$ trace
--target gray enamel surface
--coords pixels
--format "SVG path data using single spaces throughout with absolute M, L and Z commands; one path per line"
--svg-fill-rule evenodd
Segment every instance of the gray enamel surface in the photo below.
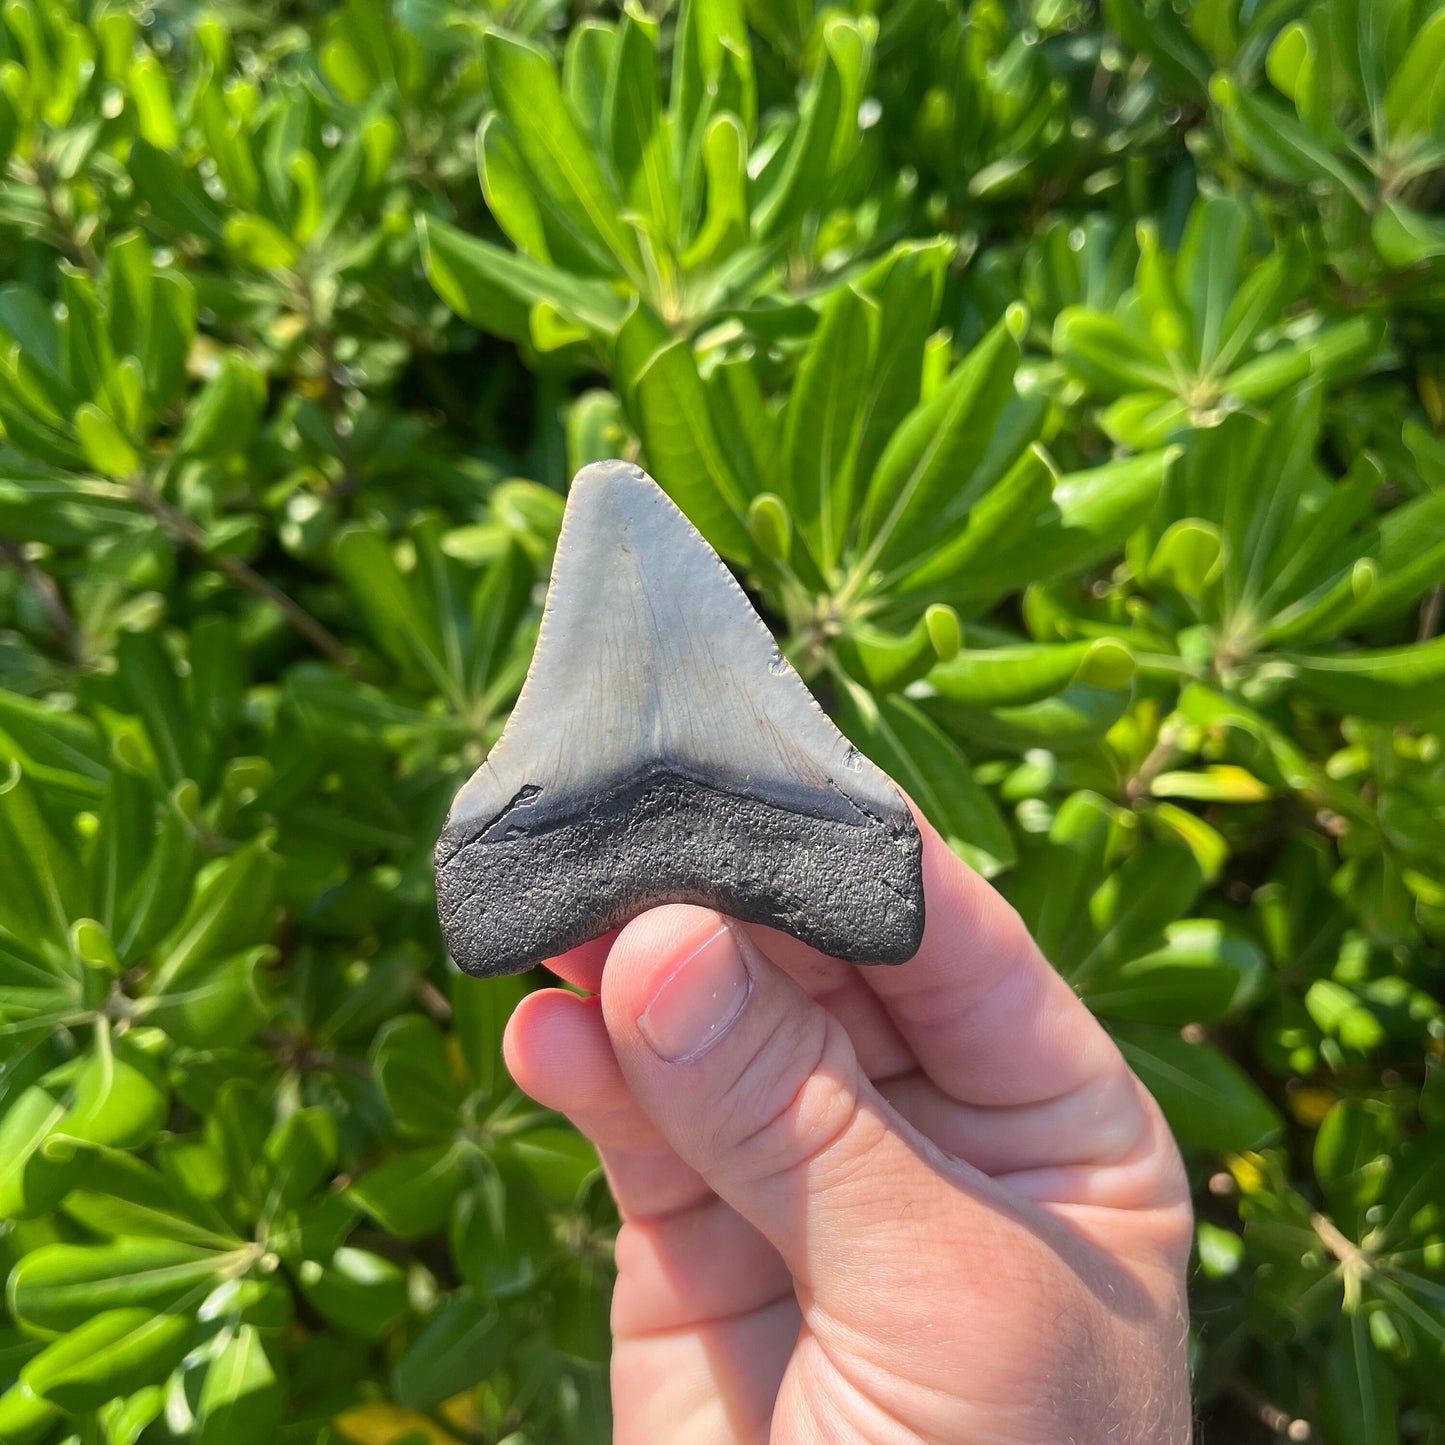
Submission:
M 915 953 L 922 932 L 921 842 L 911 815 L 891 781 L 847 742 L 815 703 L 716 554 L 646 473 L 624 462 L 604 462 L 579 472 L 569 497 L 536 654 L 518 704 L 490 757 L 457 795 L 436 851 L 438 902 L 447 945 L 461 967 L 483 976 L 520 971 L 662 902 L 695 902 L 785 929 L 829 954 L 862 962 L 899 962 Z

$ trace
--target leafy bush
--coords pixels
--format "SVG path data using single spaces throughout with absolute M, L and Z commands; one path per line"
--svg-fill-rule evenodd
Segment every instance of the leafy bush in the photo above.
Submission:
M 465 981 L 444 960 L 431 901 L 430 847 L 453 791 L 496 740 L 527 666 L 567 476 L 588 459 L 638 456 L 738 569 L 806 678 L 853 738 L 910 789 L 961 854 L 1002 886 L 1163 1103 L 1197 1182 L 1196 1381 L 1208 1439 L 1320 1438 L 1334 1445 L 1445 1442 L 1445 356 L 1445 12 L 1427 0 L 1178 1 L 898 0 L 833 8 L 705 0 L 570 20 L 560 0 L 347 0 L 341 7 L 9 0 L 0 19 L 0 426 L 0 1245 L 8 1278 L 0 1436 L 6 1442 L 604 1440 L 611 1206 L 588 1145 L 517 1095 L 499 1065 L 499 1031 L 528 981 Z

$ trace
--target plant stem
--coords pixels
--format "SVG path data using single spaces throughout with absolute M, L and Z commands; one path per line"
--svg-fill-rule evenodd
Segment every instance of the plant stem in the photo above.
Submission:
M 62 209 L 55 188 L 55 179 L 48 162 L 42 159 L 34 163 L 32 170 L 35 185 L 41 194 L 48 220 L 59 248 L 74 265 L 93 273 L 99 263 L 95 252 Z
M 342 393 L 336 374 L 335 338 L 329 318 L 323 321 L 319 314 L 309 276 L 301 276 L 300 284 L 320 361 L 325 410 L 342 469 L 342 476 L 333 494 L 346 512 L 362 488 L 362 480 L 355 466 Z
M 1295 1418 L 1275 1404 L 1239 1375 L 1232 1372 L 1224 1376 L 1224 1383 L 1229 1392 L 1268 1430 L 1291 1441 L 1307 1441 L 1313 1438 L 1313 1433 L 1307 1421 Z
M 1342 1233 L 1332 1220 L 1319 1212 L 1311 1215 L 1311 1226 L 1322 1242 L 1341 1264 L 1361 1272 L 1368 1270 L 1369 1262 L 1367 1253 Z
M 236 585 L 269 602 L 279 610 L 295 630 L 331 661 L 353 677 L 358 671 L 355 660 L 333 633 L 289 596 L 238 558 L 213 553 L 203 530 L 186 514 L 169 503 L 146 484 L 137 481 L 132 484 L 132 494 L 174 537 L 210 562 Z
M 30 559 L 19 544 L 7 538 L 0 538 L 0 563 L 15 567 L 34 591 L 67 656 L 72 662 L 79 663 L 83 655 L 83 644 L 80 629 L 66 606 L 56 582 Z
M 1167 718 L 1160 728 L 1155 744 L 1126 786 L 1127 801 L 1133 806 L 1148 797 L 1153 780 L 1177 758 L 1177 731 Z
M 1417 635 L 1417 641 L 1426 642 L 1439 631 L 1442 613 L 1445 608 L 1445 584 L 1435 586 L 1426 597 L 1421 607 L 1420 618 Z

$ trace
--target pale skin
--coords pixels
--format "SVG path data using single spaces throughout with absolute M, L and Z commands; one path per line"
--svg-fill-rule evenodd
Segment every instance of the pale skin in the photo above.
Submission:
M 705 908 L 662 906 L 551 964 L 586 996 L 555 988 L 529 994 L 506 1030 L 505 1059 L 519 1086 L 540 1103 L 564 1113 L 597 1145 L 624 1222 L 618 1238 L 612 1370 L 616 1445 L 815 1445 L 1184 1445 L 1191 1437 L 1185 1275 L 1191 1237 L 1191 1201 L 1177 1150 L 1157 1107 L 1097 1022 L 1041 955 L 1015 911 L 922 821 L 927 928 L 920 954 L 902 967 L 862 968 L 825 958 L 778 931 L 732 923 Z

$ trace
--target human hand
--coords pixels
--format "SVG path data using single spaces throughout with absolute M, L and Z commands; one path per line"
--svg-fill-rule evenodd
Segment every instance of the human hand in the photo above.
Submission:
M 552 961 L 556 972 L 594 997 L 551 988 L 528 995 L 505 1034 L 505 1059 L 520 1088 L 565 1115 L 597 1145 L 624 1221 L 616 1246 L 612 1379 L 618 1445 L 829 1442 L 959 1442 L 982 1445 L 1182 1445 L 1190 1436 L 1184 1273 L 1192 1234 L 1188 1188 L 1176 1148 L 1156 1105 L 1100 1026 L 1040 953 L 1015 912 L 920 819 L 928 925 L 919 955 L 901 967 L 860 968 L 825 958 L 778 931 L 726 922 L 711 910 L 675 905 L 651 910 L 620 931 Z

